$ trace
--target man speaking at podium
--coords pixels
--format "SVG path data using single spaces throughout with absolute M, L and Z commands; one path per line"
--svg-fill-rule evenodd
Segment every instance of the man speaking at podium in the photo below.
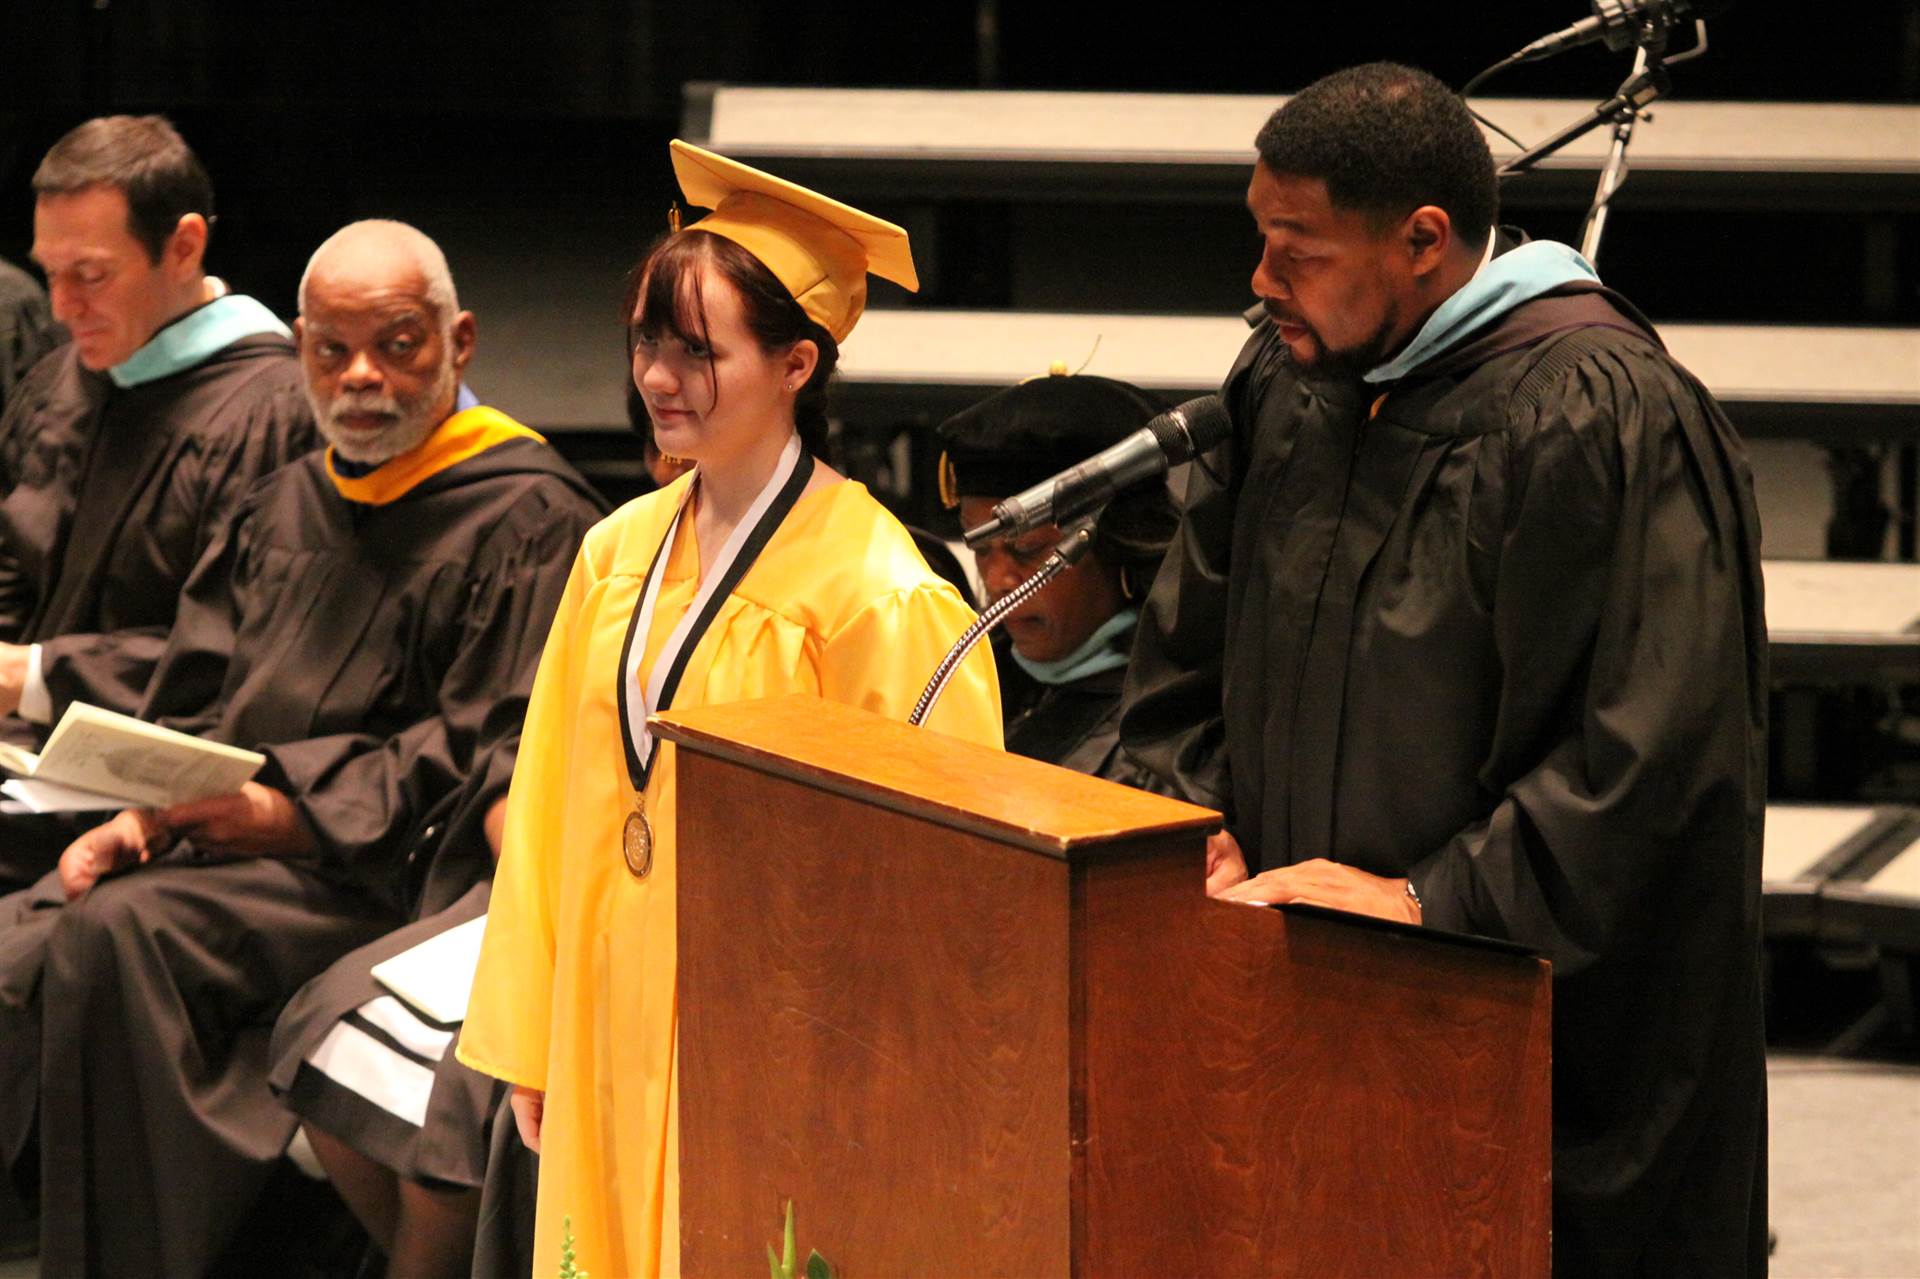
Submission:
M 1292 98 L 1262 128 L 1247 201 L 1265 245 L 1252 282 L 1267 312 L 1224 384 L 1234 435 L 1195 467 L 1183 523 L 1141 620 L 1121 733 L 1130 750 L 1193 798 L 1224 810 L 1228 832 L 1210 847 L 1209 891 L 1248 903 L 1302 902 L 1525 943 L 1554 962 L 1554 1258 L 1558 1275 L 1764 1273 L 1766 1252 L 1765 1085 L 1759 966 L 1759 856 L 1765 785 L 1766 660 L 1757 520 L 1744 448 L 1706 390 L 1668 357 L 1649 324 L 1571 249 L 1499 228 L 1492 159 L 1462 100 L 1424 72 L 1378 63 L 1329 76 Z

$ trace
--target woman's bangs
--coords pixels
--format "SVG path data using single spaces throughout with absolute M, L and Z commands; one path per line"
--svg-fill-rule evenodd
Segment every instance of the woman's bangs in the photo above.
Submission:
M 689 346 L 705 346 L 708 342 L 701 282 L 707 254 L 690 233 L 682 233 L 666 239 L 644 264 L 637 309 L 631 326 L 634 334 L 655 340 L 667 335 Z

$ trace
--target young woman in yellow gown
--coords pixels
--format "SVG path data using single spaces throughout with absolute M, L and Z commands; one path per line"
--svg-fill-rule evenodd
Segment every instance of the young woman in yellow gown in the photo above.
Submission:
M 577 1265 L 598 1278 L 678 1273 L 674 749 L 645 733 L 647 711 L 806 692 L 904 720 L 933 668 L 974 616 L 959 594 L 926 566 L 907 533 L 864 489 L 811 458 L 802 442 L 824 429 L 824 385 L 864 302 L 867 270 L 916 286 L 904 231 L 777 179 L 676 141 L 673 162 L 688 200 L 715 213 L 656 244 L 640 264 L 631 322 L 633 373 L 662 451 L 696 462 L 693 473 L 622 508 L 587 535 L 546 644 L 519 751 L 487 931 L 458 1055 L 471 1066 L 512 1083 L 522 1133 L 541 1154 L 534 1272 L 558 1272 L 563 1219 L 569 1220 Z M 990 655 L 982 645 L 947 688 L 927 727 L 998 747 L 1002 714 Z

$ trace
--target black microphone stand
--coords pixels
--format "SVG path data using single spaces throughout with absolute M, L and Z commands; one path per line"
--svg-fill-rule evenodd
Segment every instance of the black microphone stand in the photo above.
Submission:
M 1594 107 L 1588 114 L 1502 164 L 1495 175 L 1502 180 L 1535 168 L 1539 162 L 1602 125 L 1612 125 L 1612 144 L 1583 227 L 1581 255 L 1596 264 L 1611 201 L 1625 181 L 1628 171 L 1626 157 L 1637 120 L 1652 118 L 1646 109 L 1668 92 L 1671 83 L 1667 68 L 1703 55 L 1708 46 L 1705 21 L 1695 20 L 1696 46 L 1673 58 L 1664 56 L 1670 28 L 1665 22 L 1651 21 L 1641 27 L 1633 70 L 1613 96 Z
M 1075 521 L 1036 571 L 1011 591 L 988 607 L 960 637 L 936 669 L 906 722 L 914 726 L 921 725 L 965 658 L 975 645 L 1008 615 L 1041 591 L 1061 573 L 1085 555 L 1093 540 L 1093 517 Z

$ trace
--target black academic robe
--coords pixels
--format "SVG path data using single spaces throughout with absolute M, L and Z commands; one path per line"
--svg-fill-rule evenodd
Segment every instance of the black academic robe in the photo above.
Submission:
M 1765 1265 L 1765 1084 L 1759 965 L 1759 858 L 1765 787 L 1766 655 L 1756 511 L 1742 445 L 1714 401 L 1613 294 L 1573 289 L 1526 305 L 1392 387 L 1369 420 L 1381 388 L 1301 376 L 1269 325 L 1251 337 L 1224 388 L 1235 434 L 1195 470 L 1182 529 L 1156 583 L 1138 633 L 1122 740 L 1191 798 L 1223 807 L 1253 871 L 1323 856 L 1416 885 L 1428 925 L 1524 942 L 1554 961 L 1554 1268 L 1563 1275 L 1763 1273 Z
M 54 721 L 76 699 L 131 714 L 143 695 L 188 577 L 256 479 L 315 448 L 317 440 L 293 348 L 287 339 L 266 334 L 240 339 L 190 369 L 125 390 L 81 366 L 72 347 L 59 349 L 35 365 L 0 415 L 0 641 L 43 644 L 42 671 L 53 701 Z M 32 730 L 14 720 L 7 735 L 32 740 Z
M 26 374 L 65 334 L 52 319 L 47 296 L 31 276 L 10 262 L 0 260 L 0 407 L 9 398 L 12 390 Z
M 401 925 L 415 878 L 407 857 L 441 802 L 499 756 L 493 738 L 517 731 L 544 639 L 579 541 L 602 510 L 583 481 L 545 444 L 517 438 L 450 467 L 386 506 L 359 505 L 341 498 L 315 454 L 267 478 L 239 505 L 234 525 L 193 575 L 142 715 L 268 754 L 259 780 L 291 795 L 317 849 L 310 858 L 234 858 L 181 845 L 151 864 L 105 880 L 67 907 L 47 883 L 0 901 L 0 1044 L 39 1046 L 43 1272 L 54 1274 L 200 1274 L 218 1256 L 291 1137 L 294 1121 L 267 1089 L 268 1033 L 287 998 L 337 958 Z M 17 1133 L 32 1090 L 0 1097 L 0 1134 Z M 511 766 L 508 761 L 476 788 L 497 795 Z M 0 1060 L 0 1080 L 24 1073 Z
M 1116 668 L 1064 684 L 1042 685 L 1036 698 L 1024 709 L 1007 719 L 1005 745 L 1009 752 L 1129 786 L 1165 794 L 1172 794 L 1172 785 L 1132 759 L 1121 747 L 1119 732 L 1124 669 Z
M 522 438 L 497 445 L 428 479 L 397 501 L 376 507 L 342 499 L 326 473 L 324 454 L 312 454 L 252 492 L 236 515 L 237 528 L 191 582 L 140 717 L 218 740 L 263 749 L 269 761 L 258 780 L 294 795 L 329 867 L 408 904 L 390 880 L 392 842 L 464 779 L 469 761 L 484 757 L 496 775 L 472 804 L 480 810 L 507 786 L 514 754 L 478 749 L 501 734 L 516 734 L 551 609 L 552 562 L 571 553 L 604 509 L 589 485 L 547 445 Z

